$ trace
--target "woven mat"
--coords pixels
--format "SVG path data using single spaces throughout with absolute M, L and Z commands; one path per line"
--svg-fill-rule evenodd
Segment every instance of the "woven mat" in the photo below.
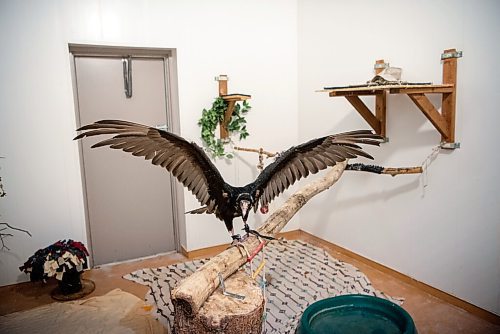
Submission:
M 402 299 L 390 297 L 373 288 L 367 277 L 355 267 L 332 257 L 324 250 L 298 240 L 290 241 L 271 241 L 265 248 L 264 252 L 266 260 L 266 276 L 272 276 L 266 288 L 266 321 L 263 333 L 293 333 L 304 310 L 315 301 L 335 296 L 349 294 L 365 294 L 387 299 L 397 304 L 402 304 Z M 174 310 L 170 298 L 170 291 L 184 278 L 208 261 L 208 259 L 202 259 L 163 267 L 143 269 L 127 274 L 124 278 L 150 287 L 150 291 L 146 296 L 146 302 L 156 305 L 158 318 L 168 329 L 172 328 L 174 315 Z M 256 264 L 254 268 L 259 264 L 260 255 L 255 258 Z M 245 269 L 250 272 L 249 264 Z

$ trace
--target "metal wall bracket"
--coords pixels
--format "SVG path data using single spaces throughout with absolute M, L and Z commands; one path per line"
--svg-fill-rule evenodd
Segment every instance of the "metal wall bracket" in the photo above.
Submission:
M 463 54 L 462 55 L 462 51 L 456 51 L 452 52 L 446 52 L 442 54 L 441 55 L 441 60 L 452 58 L 461 58 Z
M 460 147 L 460 142 L 453 142 L 449 143 L 445 142 L 443 142 L 440 144 L 440 148 L 445 149 L 459 149 Z
M 127 98 L 131 98 L 132 96 L 132 58 L 133 57 L 129 56 L 126 58 L 122 58 L 123 69 L 124 87 L 125 94 Z
M 375 63 L 374 65 L 374 69 L 384 69 L 389 67 L 389 63 L 385 63 L 386 62 L 382 63 Z

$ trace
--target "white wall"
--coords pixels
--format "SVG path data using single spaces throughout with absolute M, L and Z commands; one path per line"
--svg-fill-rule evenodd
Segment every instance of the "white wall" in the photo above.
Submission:
M 8 196 L 0 200 L 1 218 L 16 226 L 30 230 L 34 238 L 19 234 L 7 240 L 10 250 L 0 252 L 0 286 L 28 279 L 17 268 L 37 250 L 59 239 L 70 238 L 87 241 L 77 143 L 71 141 L 75 134 L 75 118 L 68 43 L 80 43 L 177 49 L 181 135 L 200 143 L 198 121 L 202 109 L 210 106 L 218 91 L 214 75 L 229 74 L 229 92 L 252 94 L 252 110 L 247 117 L 250 136 L 243 144 L 249 147 L 264 146 L 272 151 L 285 148 L 297 142 L 297 3 L 286 1 L 193 1 L 12 1 L 0 2 L 0 44 L 2 48 L 0 68 L 0 155 L 7 158 L 0 160 L 1 173 Z M 227 242 L 229 238 L 224 225 L 212 216 L 187 217 L 182 229 L 186 236 L 184 246 L 189 250 Z M 236 185 L 248 182 L 254 175 L 257 156 L 250 154 L 243 154 L 231 165 L 219 164 L 228 181 Z M 186 208 L 198 207 L 193 195 L 186 193 Z M 280 129 L 278 136 L 271 138 L 260 135 L 273 133 L 277 123 Z M 289 228 L 298 228 L 297 220 Z
M 403 80 L 441 82 L 440 55 L 444 49 L 455 47 L 465 55 L 458 62 L 458 83 L 456 137 L 463 147 L 455 151 L 441 151 L 428 170 L 426 188 L 422 176 L 399 176 L 395 178 L 348 172 L 332 190 L 316 198 L 301 211 L 301 228 L 316 235 L 488 310 L 500 314 L 500 219 L 498 167 L 500 160 L 496 145 L 500 138 L 498 128 L 500 123 L 498 79 L 500 72 L 498 64 L 500 24 L 500 3 L 496 1 L 318 1 L 299 1 L 299 129 L 300 139 L 357 128 L 367 128 L 367 124 L 343 97 L 330 98 L 326 93 L 313 92 L 326 86 L 362 83 L 372 77 L 374 60 L 382 58 L 394 66 L 403 67 Z M 390 142 L 370 151 L 376 157 L 375 164 L 395 167 L 420 165 L 440 140 L 438 133 L 406 96 L 389 96 L 387 129 Z
M 401 176 L 394 178 L 354 173 L 346 174 L 333 189 L 311 201 L 300 213 L 301 228 L 491 311 L 499 313 L 500 250 L 498 245 L 500 215 L 498 190 L 500 183 L 494 171 L 500 160 L 495 152 L 500 118 L 496 105 L 500 94 L 495 81 L 500 75 L 496 61 L 500 49 L 496 41 L 500 31 L 498 1 L 377 1 L 254 1 L 10 1 L 0 2 L 0 74 L 0 157 L 1 174 L 8 196 L 0 200 L 1 219 L 32 231 L 33 239 L 21 234 L 7 240 L 11 251 L 0 252 L 0 286 L 28 278 L 16 268 L 36 250 L 62 238 L 86 239 L 77 144 L 71 141 L 75 133 L 74 105 L 67 44 L 72 43 L 177 48 L 181 133 L 199 143 L 199 129 L 196 124 L 202 109 L 210 105 L 217 92 L 216 74 L 229 74 L 229 91 L 252 94 L 253 111 L 248 115 L 250 135 L 244 146 L 280 150 L 307 138 L 368 126 L 343 98 L 331 98 L 313 91 L 328 85 L 364 82 L 371 77 L 374 59 L 385 58 L 393 65 L 403 67 L 405 80 L 441 82 L 441 68 L 439 56 L 443 49 L 453 47 L 465 51 L 458 68 L 457 137 L 463 147 L 453 152 L 441 152 L 429 168 L 426 189 L 420 176 Z M 388 104 L 388 134 L 391 141 L 378 149 L 369 149 L 378 164 L 389 166 L 419 165 L 441 138 L 420 112 L 403 96 L 390 96 Z M 190 250 L 228 242 L 224 225 L 212 217 L 186 217 L 184 247 Z M 234 184 L 246 184 L 255 174 L 256 156 L 243 152 L 233 165 L 218 164 L 229 181 Z M 196 207 L 196 201 L 188 192 L 185 197 L 186 209 Z M 297 218 L 287 227 L 294 229 L 300 226 Z

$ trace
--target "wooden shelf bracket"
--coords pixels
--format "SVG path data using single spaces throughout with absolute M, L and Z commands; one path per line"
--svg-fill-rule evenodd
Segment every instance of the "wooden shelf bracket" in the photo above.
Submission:
M 382 136 L 388 141 L 386 134 L 386 118 L 387 94 L 406 94 L 433 125 L 441 135 L 441 147 L 453 149 L 460 147 L 460 143 L 455 142 L 456 87 L 457 79 L 457 59 L 462 57 L 462 52 L 455 49 L 448 49 L 440 56 L 443 63 L 442 85 L 418 84 L 409 85 L 402 83 L 397 85 L 373 86 L 356 86 L 336 88 L 325 88 L 330 97 L 339 96 L 344 96 L 355 109 L 367 122 L 373 129 L 378 134 Z M 441 112 L 433 105 L 425 94 L 442 94 L 441 103 Z M 370 110 L 358 96 L 375 96 L 375 114 Z M 375 73 L 378 74 L 388 65 L 382 60 L 377 60 L 375 66 Z
M 223 120 L 220 125 L 220 138 L 225 139 L 229 137 L 229 132 L 227 128 L 232 116 L 236 102 L 243 101 L 251 98 L 251 95 L 239 94 L 232 94 L 228 95 L 228 90 L 227 86 L 228 76 L 226 75 L 220 75 L 214 79 L 219 82 L 219 96 L 223 98 L 228 104 L 226 112 Z

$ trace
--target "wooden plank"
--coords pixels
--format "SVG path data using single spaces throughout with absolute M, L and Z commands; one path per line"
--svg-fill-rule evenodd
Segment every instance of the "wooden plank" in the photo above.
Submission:
M 239 101 L 243 101 L 251 98 L 251 96 L 250 95 L 238 94 L 231 94 L 229 95 L 225 95 L 221 96 L 228 104 L 228 106 L 223 120 L 221 124 L 220 125 L 220 138 L 223 139 L 228 137 L 230 132 L 226 129 L 231 119 L 234 110 L 235 104 L 235 103 Z
M 385 138 L 387 137 L 386 132 L 386 110 L 387 92 L 382 90 L 382 94 L 376 95 L 375 100 L 375 115 L 378 120 L 380 124 L 380 135 Z
M 231 94 L 229 95 L 222 95 L 221 97 L 226 101 L 241 101 L 250 99 L 251 97 L 250 95 L 242 94 Z
M 456 99 L 456 91 L 457 69 L 457 58 L 448 58 L 443 60 L 443 78 L 442 80 L 443 84 L 453 84 L 453 91 L 447 94 L 443 94 L 442 99 L 442 115 L 449 127 L 448 136 L 443 136 L 442 139 L 445 142 L 455 142 L 455 121 Z M 456 49 L 449 49 L 444 51 L 443 53 L 456 52 Z
M 348 87 L 329 89 L 318 90 L 317 92 L 326 92 L 330 93 L 335 92 L 346 92 L 369 91 L 374 91 L 372 92 L 378 91 L 396 89 L 415 89 L 420 88 L 425 89 L 429 89 L 429 91 L 443 89 L 449 88 L 455 86 L 451 84 L 436 84 L 432 85 L 424 84 L 417 84 L 413 85 L 403 84 L 397 85 L 393 85 L 368 86 L 354 87 Z
M 235 106 L 236 100 L 229 100 L 228 103 L 227 109 L 222 122 L 220 125 L 220 138 L 223 139 L 228 137 L 229 136 L 229 132 L 227 128 L 228 125 L 231 119 L 233 111 Z
M 419 94 L 407 94 L 410 98 L 424 114 L 434 126 L 441 134 L 443 137 L 448 138 L 449 134 L 449 129 L 448 124 L 443 116 L 438 112 L 434 106 L 424 94 L 417 93 Z
M 434 86 L 424 87 L 413 87 L 397 88 L 393 88 L 389 89 L 390 94 L 401 94 L 420 93 L 424 94 L 435 93 L 448 93 L 453 92 L 455 86 L 451 85 L 444 85 L 438 86 L 432 85 Z
M 368 123 L 374 130 L 377 134 L 381 134 L 381 124 L 380 122 L 375 116 L 361 100 L 358 96 L 345 96 L 345 97 L 353 106 L 358 112 Z

